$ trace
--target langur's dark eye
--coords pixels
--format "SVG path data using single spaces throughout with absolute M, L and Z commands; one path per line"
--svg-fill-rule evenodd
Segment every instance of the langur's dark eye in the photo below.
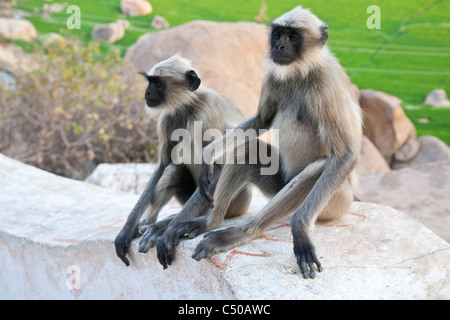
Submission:
M 289 38 L 291 41 L 298 41 L 299 37 L 296 35 L 290 35 Z
M 163 87 L 162 86 L 162 83 L 160 82 L 156 82 L 156 86 L 159 88 Z
M 280 39 L 280 35 L 281 37 L 280 33 L 276 32 L 273 34 L 273 37 L 276 39 Z

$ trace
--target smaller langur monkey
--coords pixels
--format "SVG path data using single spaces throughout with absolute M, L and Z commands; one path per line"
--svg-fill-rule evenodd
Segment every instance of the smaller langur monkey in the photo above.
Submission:
M 206 231 L 219 227 L 225 215 L 225 210 L 236 191 L 250 184 L 254 184 L 272 197 L 266 206 L 254 217 L 244 224 L 206 233 L 196 248 L 192 257 L 197 260 L 209 257 L 218 252 L 225 251 L 259 236 L 274 222 L 292 213 L 293 249 L 303 278 L 314 278 L 316 270 L 320 272 L 322 268 L 311 239 L 311 233 L 315 222 L 338 219 L 347 213 L 354 198 L 354 188 L 356 184 L 354 169 L 360 155 L 362 132 L 362 117 L 361 110 L 346 73 L 326 45 L 329 27 L 310 11 L 299 6 L 276 19 L 270 25 L 270 46 L 267 56 L 267 69 L 263 78 L 260 101 L 256 114 L 243 122 L 221 139 L 216 140 L 204 148 L 203 154 L 210 154 L 211 150 L 223 144 L 223 139 L 240 139 L 240 132 L 252 129 L 256 130 L 273 128 L 278 130 L 280 164 L 281 170 L 273 175 L 260 175 L 261 164 L 224 165 L 214 193 L 210 189 L 215 168 L 212 164 L 204 162 L 199 182 L 200 193 L 209 201 L 214 201 L 214 206 L 209 214 L 181 223 L 178 227 L 180 234 L 197 230 Z
M 144 234 L 140 244 L 139 252 L 146 252 L 157 243 L 171 222 L 177 223 L 206 214 L 210 207 L 209 203 L 202 197 L 197 189 L 197 182 L 200 174 L 201 164 L 201 150 L 208 142 L 204 142 L 202 138 L 205 131 L 209 129 L 214 129 L 222 132 L 218 138 L 228 129 L 232 128 L 244 119 L 243 115 L 229 99 L 203 86 L 200 79 L 188 60 L 176 55 L 157 64 L 147 73 L 141 72 L 148 82 L 148 86 L 145 92 L 146 105 L 150 110 L 160 112 L 157 127 L 159 142 L 159 163 L 156 170 L 129 216 L 124 226 L 115 239 L 115 246 L 118 257 L 128 266 L 130 262 L 126 256 L 132 239 L 139 236 L 139 231 Z M 251 189 L 244 187 L 227 209 L 227 217 L 238 216 L 246 212 L 251 199 Z M 177 215 L 155 223 L 161 208 L 174 196 L 180 203 L 185 205 L 181 212 Z M 185 141 L 181 142 L 190 155 L 181 162 L 176 151 L 179 142 L 173 140 L 178 129 L 184 129 L 193 137 L 192 141 Z M 165 268 L 171 263 L 174 252 L 161 247 L 158 251 L 158 258 Z M 200 146 L 195 146 L 195 134 L 201 134 Z M 213 179 L 216 184 L 222 167 L 216 166 L 217 173 Z M 200 160 L 195 164 L 195 152 Z M 196 132 L 196 125 L 201 128 Z

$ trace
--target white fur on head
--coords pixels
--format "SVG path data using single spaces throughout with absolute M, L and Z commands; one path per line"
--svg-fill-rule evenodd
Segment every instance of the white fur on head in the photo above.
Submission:
M 316 32 L 318 37 L 320 37 L 320 27 L 325 24 L 315 15 L 308 9 L 304 9 L 300 6 L 295 7 L 295 8 L 276 19 L 272 23 L 274 24 L 287 27 L 298 28 L 302 28 L 311 29 L 311 31 Z
M 153 76 L 163 76 L 161 77 L 167 76 L 176 78 L 180 78 L 180 74 L 184 76 L 187 71 L 192 70 L 191 62 L 187 59 L 183 58 L 178 54 L 173 56 L 156 64 L 149 70 L 147 74 Z

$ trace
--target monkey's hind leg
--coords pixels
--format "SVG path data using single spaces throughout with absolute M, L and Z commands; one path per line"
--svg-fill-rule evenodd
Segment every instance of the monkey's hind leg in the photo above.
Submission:
M 195 190 L 196 184 L 188 168 L 182 165 L 177 165 L 172 164 L 166 168 L 163 176 L 158 183 L 155 190 L 155 196 L 151 203 L 149 215 L 139 227 L 139 233 L 143 235 L 143 236 L 140 242 L 139 252 L 147 252 L 149 248 L 153 247 L 163 234 L 169 224 L 176 215 L 172 215 L 161 221 L 154 223 L 162 207 L 174 196 L 183 204 L 186 202 Z
M 230 227 L 225 229 L 212 231 L 206 234 L 203 240 L 198 244 L 192 257 L 196 260 L 209 257 L 216 253 L 228 250 L 238 245 L 243 244 L 261 235 L 271 224 L 295 211 L 302 203 L 314 185 L 323 170 L 325 159 L 320 159 L 313 162 L 298 175 L 282 188 L 266 205 L 259 214 L 254 217 L 247 223 L 237 226 Z M 272 185 L 272 190 L 265 189 L 272 194 L 275 193 L 279 187 L 280 181 L 280 176 L 259 176 L 254 182 L 262 189 Z

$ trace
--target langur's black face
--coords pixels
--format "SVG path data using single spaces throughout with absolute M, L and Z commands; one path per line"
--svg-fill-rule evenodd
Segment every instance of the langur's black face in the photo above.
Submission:
M 167 95 L 173 95 L 176 90 L 174 90 L 174 86 L 178 89 L 182 87 L 190 91 L 196 91 L 200 85 L 201 81 L 200 79 L 194 70 L 188 70 L 184 75 L 184 80 L 178 80 L 174 78 L 170 77 L 152 76 L 144 72 L 138 72 L 142 75 L 148 80 L 148 86 L 145 92 L 145 98 L 147 106 L 151 108 L 155 108 L 163 104 L 167 99 Z
M 145 92 L 145 98 L 147 106 L 151 108 L 156 107 L 160 105 L 165 101 L 166 89 L 166 84 L 165 80 L 161 77 L 155 76 L 149 76 L 144 73 L 140 73 L 147 78 L 148 82 L 148 86 Z
M 287 27 L 272 25 L 271 30 L 271 55 L 274 62 L 280 65 L 288 65 L 293 62 L 300 57 L 302 51 L 303 37 L 302 32 L 298 29 Z

